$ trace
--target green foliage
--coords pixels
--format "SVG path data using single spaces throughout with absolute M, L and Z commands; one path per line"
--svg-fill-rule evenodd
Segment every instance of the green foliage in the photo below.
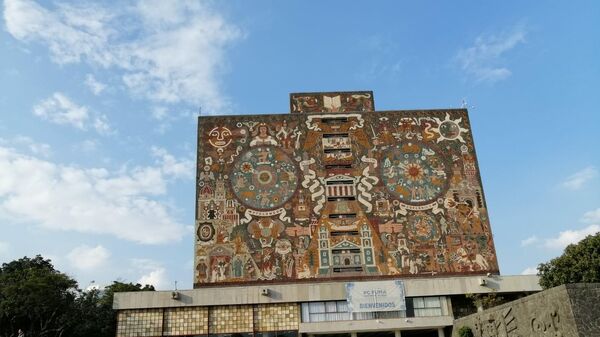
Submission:
M 59 336 L 63 334 L 66 328 L 66 320 L 75 301 L 77 294 L 77 282 L 70 277 L 55 270 L 51 263 L 39 255 L 32 259 L 25 257 L 8 263 L 4 263 L 0 269 L 0 336 L 10 336 L 20 329 L 27 331 L 29 335 L 52 336 Z
M 462 326 L 458 331 L 458 336 L 461 337 L 474 337 L 474 335 L 471 328 L 467 326 Z
M 487 294 L 466 294 L 465 297 L 472 300 L 474 305 L 478 308 L 481 307 L 484 309 L 488 309 L 504 303 L 505 303 L 504 297 L 499 296 L 495 293 L 491 293 Z
M 0 270 L 0 337 L 14 337 L 19 329 L 23 330 L 27 336 L 37 336 L 58 337 L 62 336 L 83 337 L 112 337 L 116 335 L 116 316 L 112 306 L 114 293 L 125 291 L 154 291 L 154 286 L 119 282 L 115 282 L 101 291 L 97 290 L 83 291 L 79 289 L 76 281 L 55 269 L 50 261 L 38 255 L 32 259 L 27 257 L 3 264 Z
M 600 282 L 600 232 L 594 235 L 590 235 L 578 243 L 567 246 L 564 252 L 560 257 L 553 259 L 547 263 L 543 263 L 538 266 L 538 274 L 540 277 L 540 285 L 545 289 L 550 288 L 564 284 L 575 283 L 585 283 Z

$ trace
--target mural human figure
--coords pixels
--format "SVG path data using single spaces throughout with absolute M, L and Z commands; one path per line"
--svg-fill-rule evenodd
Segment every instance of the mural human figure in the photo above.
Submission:
M 258 126 L 257 130 L 253 139 L 250 143 L 250 146 L 269 145 L 277 145 L 277 141 L 269 134 L 268 128 L 266 124 L 263 123 Z

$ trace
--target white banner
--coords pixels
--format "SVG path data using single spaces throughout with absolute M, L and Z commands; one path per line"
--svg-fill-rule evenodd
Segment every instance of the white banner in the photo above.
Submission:
M 351 312 L 364 312 L 393 311 L 406 310 L 404 286 L 403 282 L 399 280 L 391 281 L 355 282 L 346 283 L 346 294 L 349 310 Z

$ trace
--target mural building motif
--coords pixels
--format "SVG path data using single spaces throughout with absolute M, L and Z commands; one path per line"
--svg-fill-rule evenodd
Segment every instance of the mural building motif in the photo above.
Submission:
M 498 267 L 477 165 L 471 131 L 466 110 L 392 111 L 372 112 L 372 93 L 291 94 L 292 114 L 283 115 L 199 117 L 195 258 L 195 287 L 224 282 L 237 283 L 271 280 L 281 282 L 303 279 L 362 278 L 402 275 L 431 275 L 498 272 Z M 365 100 L 351 101 L 353 95 L 366 95 Z M 330 97 L 333 105 L 324 105 L 323 97 Z

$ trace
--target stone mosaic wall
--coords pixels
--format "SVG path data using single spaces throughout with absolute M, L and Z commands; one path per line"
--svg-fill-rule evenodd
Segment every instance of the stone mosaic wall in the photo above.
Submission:
M 163 326 L 163 309 L 141 309 L 139 310 L 128 310 L 119 312 L 117 318 L 117 337 L 146 337 L 159 336 L 162 334 Z
M 458 337 L 458 330 L 464 326 L 470 327 L 476 337 L 583 337 L 600 336 L 600 312 L 598 304 L 600 300 L 600 284 L 576 284 L 557 287 L 511 302 L 454 321 L 453 337 Z
M 322 278 L 373 278 L 402 275 L 431 275 L 498 272 L 498 267 L 476 159 L 471 130 L 466 110 L 451 110 L 365 112 L 361 113 L 305 113 L 281 115 L 201 117 L 199 121 L 195 261 L 195 287 L 209 284 L 275 281 L 280 282 Z
M 123 310 L 118 312 L 117 321 L 117 337 L 183 336 L 196 335 L 264 332 L 283 331 L 298 331 L 300 319 L 298 305 L 294 303 L 285 303 L 282 304 L 240 305 L 209 307 L 196 307 L 174 308 L 134 310 Z
M 165 309 L 164 316 L 164 336 L 198 335 L 208 334 L 208 309 L 205 307 L 187 307 L 185 308 L 175 308 Z
M 297 330 L 300 321 L 299 312 L 299 306 L 294 303 L 285 303 L 281 304 L 268 305 L 268 304 L 259 305 L 255 307 L 254 315 L 255 329 L 258 331 L 276 331 Z
M 214 307 L 210 309 L 209 330 L 209 334 L 222 333 L 232 333 L 253 332 L 253 307 L 250 305 L 237 305 L 235 306 L 224 306 Z

